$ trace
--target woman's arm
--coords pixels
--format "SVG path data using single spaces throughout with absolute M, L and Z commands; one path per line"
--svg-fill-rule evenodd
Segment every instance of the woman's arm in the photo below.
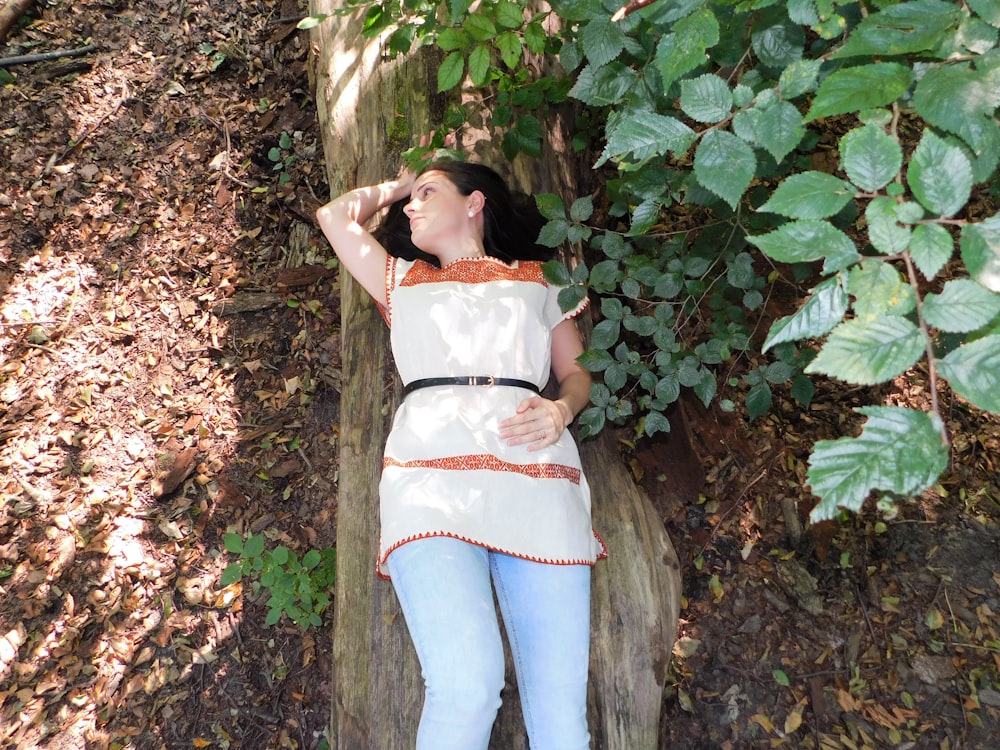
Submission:
M 576 361 L 583 351 L 582 342 L 574 322 L 569 319 L 561 322 L 553 329 L 551 346 L 552 368 L 560 387 L 559 396 L 553 401 L 537 395 L 526 399 L 519 404 L 516 415 L 501 422 L 500 437 L 511 445 L 528 444 L 528 450 L 535 451 L 557 442 L 562 433 L 589 402 L 591 375 Z
M 322 230 L 345 268 L 377 302 L 386 305 L 385 275 L 387 252 L 382 246 L 363 226 L 377 211 L 401 199 L 408 197 L 414 178 L 412 173 L 406 172 L 399 179 L 387 181 L 380 184 L 356 189 L 335 198 L 317 211 L 317 220 Z

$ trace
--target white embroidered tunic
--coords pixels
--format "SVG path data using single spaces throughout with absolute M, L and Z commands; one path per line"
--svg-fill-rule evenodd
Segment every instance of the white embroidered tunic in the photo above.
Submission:
M 381 532 L 378 570 L 387 578 L 386 559 L 394 549 L 412 540 L 435 536 L 450 536 L 519 557 L 554 564 L 592 564 L 607 552 L 591 526 L 590 493 L 573 437 L 565 430 L 557 443 L 538 451 L 528 451 L 527 445 L 510 446 L 499 439 L 499 421 L 514 415 L 520 401 L 535 394 L 524 387 L 447 385 L 416 389 L 405 398 L 395 415 L 385 449 L 380 491 Z M 461 259 L 440 269 L 422 261 L 406 261 L 390 257 L 387 266 L 387 309 L 382 312 L 390 326 L 392 351 L 403 383 L 431 377 L 487 375 L 524 380 L 543 388 L 550 375 L 552 328 L 586 308 L 586 299 L 574 310 L 563 314 L 556 299 L 559 289 L 545 282 L 539 261 L 520 261 L 509 265 L 492 257 Z

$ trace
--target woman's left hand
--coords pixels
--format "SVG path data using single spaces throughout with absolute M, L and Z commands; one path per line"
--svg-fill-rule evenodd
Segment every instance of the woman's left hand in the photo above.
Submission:
M 528 444 L 528 451 L 536 451 L 556 443 L 564 430 L 566 425 L 573 418 L 569 413 L 569 407 L 558 401 L 549 400 L 539 396 L 533 396 L 522 401 L 519 405 L 516 414 L 500 423 L 500 438 L 512 446 Z

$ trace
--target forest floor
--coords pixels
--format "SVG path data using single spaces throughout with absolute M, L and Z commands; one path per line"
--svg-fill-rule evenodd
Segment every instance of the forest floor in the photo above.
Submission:
M 224 548 L 225 532 L 260 533 L 300 555 L 335 544 L 340 351 L 337 271 L 311 217 L 328 192 L 310 78 L 308 37 L 294 26 L 303 11 L 298 1 L 223 3 L 218 0 L 53 0 L 40 6 L 11 33 L 2 55 L 96 46 L 84 55 L 0 71 L 0 748 L 326 748 L 330 701 L 330 621 L 304 631 L 286 618 L 268 626 L 264 599 L 239 582 L 220 589 L 219 578 L 235 557 Z M 803 475 L 811 443 L 857 430 L 851 406 L 874 397 L 893 403 L 921 403 L 920 381 L 902 378 L 888 388 L 858 392 L 823 383 L 808 410 L 779 393 L 773 413 L 754 422 L 687 404 L 682 413 L 691 437 L 633 446 L 622 434 L 622 452 L 659 509 L 682 561 L 685 598 L 663 714 L 662 748 L 989 748 L 1000 733 L 1000 423 L 947 399 L 954 460 L 938 486 L 888 520 L 870 514 L 799 532 L 810 506 Z

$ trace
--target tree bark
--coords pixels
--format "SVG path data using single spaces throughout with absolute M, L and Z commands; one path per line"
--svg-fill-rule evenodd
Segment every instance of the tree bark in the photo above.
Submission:
M 0 10 L 0 43 L 5 41 L 10 30 L 17 21 L 23 15 L 35 4 L 35 0 L 9 0 Z
M 422 699 L 422 684 L 416 659 L 390 585 L 374 576 L 377 551 L 377 486 L 388 419 L 398 400 L 398 384 L 393 376 L 387 332 L 369 297 L 345 273 L 342 278 L 341 321 L 343 384 L 337 522 L 338 575 L 334 607 L 332 745 L 336 750 L 402 750 L 413 745 Z M 594 748 L 611 750 L 656 750 L 661 700 L 675 635 L 680 598 L 679 566 L 665 529 L 644 494 L 634 485 L 609 433 L 582 443 L 583 462 L 593 491 L 594 524 L 609 546 L 610 559 L 596 564 L 593 581 L 591 682 L 588 705 Z M 433 112 L 441 111 L 443 103 L 434 99 L 437 60 L 427 47 L 400 61 L 383 61 L 377 40 L 366 42 L 361 35 L 361 17 L 356 13 L 326 21 L 315 28 L 312 39 L 319 52 L 316 88 L 331 195 L 384 179 L 398 170 L 397 155 L 432 125 Z M 546 155 L 538 160 L 517 159 L 507 171 L 512 184 L 527 192 L 558 192 L 575 197 L 585 167 L 565 141 L 567 129 L 557 116 L 547 122 Z M 525 750 L 527 745 L 511 669 L 491 744 L 496 750 Z M 496 168 L 499 148 L 483 140 L 477 144 L 481 156 Z M 338 0 L 313 0 L 313 12 L 331 14 Z

